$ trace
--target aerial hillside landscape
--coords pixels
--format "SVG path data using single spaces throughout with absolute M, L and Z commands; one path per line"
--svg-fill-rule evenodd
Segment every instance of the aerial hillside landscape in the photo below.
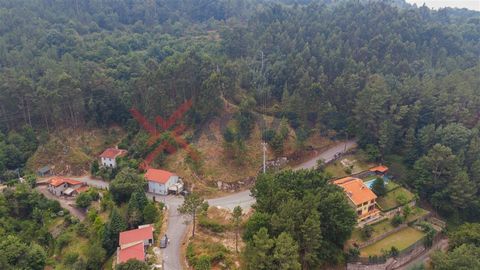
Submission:
M 480 11 L 457 7 L 429 8 L 429 3 L 418 6 L 411 1 L 309 0 L 0 0 L 0 269 L 51 270 L 243 269 L 248 270 L 370 269 L 435 270 L 480 269 Z

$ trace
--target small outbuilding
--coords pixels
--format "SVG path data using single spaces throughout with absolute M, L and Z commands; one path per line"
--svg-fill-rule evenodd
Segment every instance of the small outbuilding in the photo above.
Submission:
M 47 165 L 43 167 L 42 167 L 37 170 L 37 175 L 41 177 L 51 176 L 50 175 L 52 174 L 52 170 L 51 166 Z

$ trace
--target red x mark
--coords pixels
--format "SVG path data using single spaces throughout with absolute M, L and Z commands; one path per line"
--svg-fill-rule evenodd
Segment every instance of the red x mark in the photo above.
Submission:
M 162 130 L 166 131 L 179 119 L 187 112 L 192 105 L 192 99 L 185 102 L 165 121 L 162 117 L 158 116 L 155 119 L 156 124 L 160 126 Z M 137 109 L 133 108 L 130 111 L 133 117 L 139 122 L 142 127 L 150 133 L 151 137 L 149 138 L 148 145 L 150 146 L 157 142 L 163 132 L 157 133 L 157 129 L 155 125 L 150 123 Z M 148 154 L 141 166 L 144 169 L 148 169 L 149 165 L 158 154 L 162 153 L 166 149 L 170 153 L 174 153 L 177 149 L 171 145 L 168 141 L 164 141 L 155 148 L 152 152 Z M 172 135 L 173 139 L 183 148 L 185 149 L 192 159 L 198 159 L 196 152 L 192 150 L 189 145 L 181 136 L 185 130 L 185 126 L 181 124 L 173 130 Z

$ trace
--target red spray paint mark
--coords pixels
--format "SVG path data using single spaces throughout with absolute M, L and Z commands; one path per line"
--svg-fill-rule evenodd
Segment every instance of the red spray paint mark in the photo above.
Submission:
M 178 120 L 182 118 L 192 105 L 192 100 L 188 100 L 178 107 L 172 115 L 165 121 L 160 115 L 155 118 L 155 123 L 151 123 L 135 108 L 130 109 L 130 112 L 134 118 L 151 136 L 148 141 L 148 145 L 150 146 L 157 142 L 160 138 L 162 134 L 175 124 Z M 178 150 L 168 142 L 164 140 L 151 152 L 149 153 L 140 166 L 143 169 L 148 169 L 153 159 L 165 150 L 172 154 Z M 190 157 L 195 160 L 198 160 L 198 155 L 181 136 L 187 127 L 182 124 L 173 129 L 172 134 L 173 139 L 181 148 L 185 149 Z M 160 126 L 161 130 L 158 133 L 156 125 Z

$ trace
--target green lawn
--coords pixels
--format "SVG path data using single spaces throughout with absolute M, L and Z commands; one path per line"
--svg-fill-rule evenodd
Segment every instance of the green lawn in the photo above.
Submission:
M 382 255 L 382 250 L 390 250 L 393 245 L 400 251 L 404 250 L 419 240 L 424 237 L 424 233 L 410 227 L 407 227 L 387 237 L 382 240 L 361 249 L 360 252 L 362 257 L 366 257 L 376 255 Z
M 373 230 L 372 235 L 370 239 L 374 238 L 394 229 L 394 228 L 391 224 L 389 219 L 388 219 L 381 221 L 372 225 L 371 226 Z M 361 229 L 359 228 L 355 228 L 352 233 L 351 241 L 353 242 L 360 243 L 365 242 L 366 239 L 364 240 L 361 235 Z
M 400 187 L 389 192 L 384 196 L 381 197 L 377 199 L 377 204 L 380 206 L 383 211 L 387 211 L 395 208 L 402 205 L 398 200 L 399 196 L 403 196 L 406 200 L 406 202 L 409 202 L 414 199 L 414 194 L 402 187 Z
M 412 208 L 412 212 L 407 218 L 406 222 L 410 222 L 415 220 L 428 214 L 430 212 L 426 210 L 416 206 Z
M 391 180 L 389 180 L 389 182 L 385 185 L 387 192 L 389 192 L 398 187 L 399 187 L 399 185 Z

